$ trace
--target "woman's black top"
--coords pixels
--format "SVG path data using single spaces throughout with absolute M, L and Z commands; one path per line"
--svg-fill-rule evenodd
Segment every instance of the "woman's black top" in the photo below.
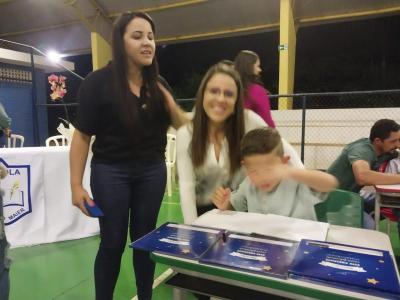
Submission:
M 165 159 L 166 135 L 167 130 L 170 123 L 170 117 L 164 104 L 160 106 L 164 109 L 158 109 L 151 115 L 146 108 L 146 93 L 141 89 L 140 97 L 135 96 L 133 93 L 129 93 L 128 99 L 136 103 L 138 111 L 138 118 L 136 128 L 132 128 L 128 130 L 125 124 L 122 120 L 116 97 L 113 91 L 113 79 L 111 66 L 109 65 L 88 75 L 82 83 L 78 95 L 78 99 L 79 105 L 77 118 L 74 125 L 78 130 L 88 135 L 95 135 L 96 138 L 92 148 L 93 154 L 93 161 L 110 163 L 136 160 L 153 161 L 160 161 Z

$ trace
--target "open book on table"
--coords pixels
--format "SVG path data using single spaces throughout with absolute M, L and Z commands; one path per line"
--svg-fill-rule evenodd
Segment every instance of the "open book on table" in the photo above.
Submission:
M 328 223 L 314 221 L 288 217 L 272 214 L 265 214 L 231 211 L 223 211 L 216 209 L 214 209 L 202 215 L 192 223 L 193 225 L 204 226 L 227 230 L 247 234 L 255 233 L 258 234 L 296 241 L 300 241 L 301 239 L 326 240 L 327 234 L 329 227 Z

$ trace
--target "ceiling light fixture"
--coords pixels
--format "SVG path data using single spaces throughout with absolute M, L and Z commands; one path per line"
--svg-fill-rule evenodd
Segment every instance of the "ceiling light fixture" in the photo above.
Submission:
M 47 52 L 47 56 L 50 61 L 58 63 L 61 59 L 61 55 L 57 52 L 53 50 L 51 50 Z

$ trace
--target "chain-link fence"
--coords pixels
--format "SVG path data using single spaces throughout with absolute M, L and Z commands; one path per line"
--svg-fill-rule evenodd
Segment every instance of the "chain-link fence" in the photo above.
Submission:
M 378 91 L 343 92 L 335 93 L 313 93 L 286 95 L 270 95 L 273 118 L 278 129 L 283 137 L 293 145 L 308 168 L 321 169 L 327 169 L 334 160 L 338 156 L 345 145 L 360 138 L 369 137 L 369 131 L 375 121 L 384 118 L 393 119 L 400 123 L 400 90 L 382 90 Z M 194 99 L 182 99 L 177 101 L 186 111 L 190 111 L 194 105 Z M 278 110 L 279 104 L 287 109 Z
M 62 119 L 67 120 L 73 119 L 77 109 L 76 96 L 77 88 L 80 84 L 83 78 L 72 71 L 73 64 L 70 63 L 66 66 L 59 62 L 53 62 L 48 59 L 45 53 L 31 46 L 0 39 L 0 100 L 6 108 L 7 112 L 12 118 L 11 128 L 13 133 L 24 135 L 26 146 L 35 146 L 44 145 L 44 141 L 48 136 L 58 134 L 56 130 L 57 126 Z M 66 94 L 54 99 L 49 96 L 52 92 L 48 77 L 53 74 L 58 78 L 65 77 L 66 83 Z
M 378 120 L 385 118 L 395 120 L 400 123 L 400 90 L 381 90 L 377 91 L 343 92 L 333 93 L 316 93 L 285 95 L 274 95 L 270 96 L 273 112 L 273 117 L 277 127 L 281 133 L 297 150 L 305 164 L 308 168 L 327 169 L 340 153 L 345 145 L 360 138 L 368 138 L 371 126 Z M 293 107 L 289 110 L 276 110 L 278 106 Z

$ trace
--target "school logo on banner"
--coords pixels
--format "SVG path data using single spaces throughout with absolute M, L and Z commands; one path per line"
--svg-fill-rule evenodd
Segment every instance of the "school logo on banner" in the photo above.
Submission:
M 31 174 L 30 165 L 9 165 L 4 159 L 0 158 L 0 164 L 3 164 L 7 171 L 8 175 L 1 182 L 1 189 L 3 192 L 3 203 L 4 221 L 5 225 L 9 225 L 17 221 L 32 212 L 31 197 Z

